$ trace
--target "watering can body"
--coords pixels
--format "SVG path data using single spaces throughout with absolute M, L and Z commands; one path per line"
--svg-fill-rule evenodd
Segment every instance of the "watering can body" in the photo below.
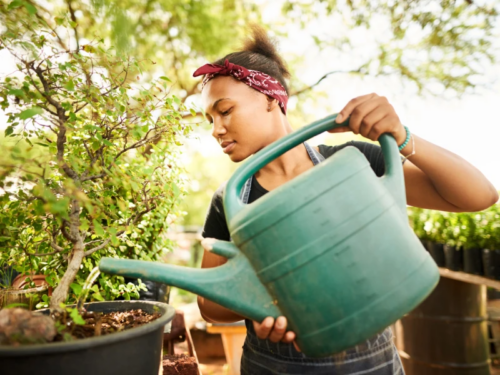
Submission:
M 339 352 L 355 345 L 385 328 L 418 305 L 434 288 L 439 278 L 437 267 L 409 226 L 407 218 L 403 174 L 397 144 L 391 136 L 383 135 L 380 140 L 386 163 L 386 174 L 380 178 L 375 175 L 363 154 L 353 147 L 346 147 L 328 159 L 289 182 L 270 192 L 252 204 L 244 205 L 239 198 L 242 187 L 247 179 L 270 161 L 314 135 L 337 126 L 334 115 L 310 125 L 278 141 L 262 150 L 236 172 L 225 187 L 224 208 L 233 243 L 218 241 L 213 246 L 213 252 L 228 257 L 228 263 L 218 268 L 185 272 L 184 268 L 158 264 L 144 267 L 144 262 L 104 259 L 99 267 L 106 272 L 159 280 L 200 294 L 253 320 L 261 321 L 267 316 L 287 316 L 290 329 L 296 333 L 298 346 L 309 356 L 320 357 Z

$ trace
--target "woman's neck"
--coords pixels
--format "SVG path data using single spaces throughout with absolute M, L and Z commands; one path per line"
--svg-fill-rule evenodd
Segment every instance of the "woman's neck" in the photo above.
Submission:
M 304 145 L 300 144 L 282 155 L 271 162 L 258 171 L 255 176 L 261 185 L 268 190 L 270 190 L 290 180 L 309 169 L 314 165 L 310 158 Z M 275 140 L 279 139 L 293 131 L 286 118 L 283 115 L 283 125 L 284 133 Z

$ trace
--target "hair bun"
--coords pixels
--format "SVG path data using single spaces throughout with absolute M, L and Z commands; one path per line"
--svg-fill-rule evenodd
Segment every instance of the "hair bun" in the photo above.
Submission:
M 278 53 L 275 41 L 270 39 L 266 31 L 260 26 L 255 25 L 251 25 L 251 36 L 244 41 L 243 51 L 246 51 L 264 56 L 273 61 L 277 64 L 279 69 L 281 73 L 284 78 L 290 78 L 290 74 L 284 62 Z

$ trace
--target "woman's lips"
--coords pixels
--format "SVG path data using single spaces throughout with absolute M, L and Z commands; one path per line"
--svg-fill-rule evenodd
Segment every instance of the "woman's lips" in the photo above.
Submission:
M 235 147 L 236 142 L 225 142 L 221 145 L 223 148 L 223 152 L 227 154 L 228 153 Z

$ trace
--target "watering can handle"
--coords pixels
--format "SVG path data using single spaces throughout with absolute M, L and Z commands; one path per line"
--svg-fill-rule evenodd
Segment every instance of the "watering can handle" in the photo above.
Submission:
M 236 214 L 245 207 L 240 198 L 241 191 L 247 179 L 253 175 L 263 167 L 284 153 L 311 138 L 326 131 L 343 126 L 348 126 L 349 122 L 349 118 L 344 122 L 337 124 L 335 120 L 338 114 L 334 114 L 322 119 L 314 122 L 284 137 L 262 149 L 256 154 L 246 163 L 236 171 L 227 183 L 224 193 L 224 205 L 226 218 L 229 223 Z M 382 134 L 379 139 L 384 157 L 385 161 L 385 174 L 382 178 L 384 183 L 389 191 L 393 194 L 396 201 L 406 215 L 406 201 L 403 172 L 397 144 L 395 139 L 390 134 Z

